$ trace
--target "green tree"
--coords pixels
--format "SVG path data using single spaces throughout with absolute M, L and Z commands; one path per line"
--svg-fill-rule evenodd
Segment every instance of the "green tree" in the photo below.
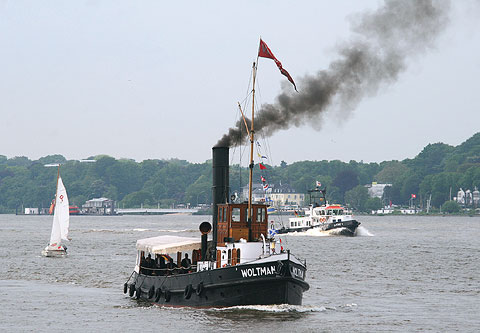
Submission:
M 124 207 L 131 208 L 138 207 L 142 205 L 151 205 L 155 203 L 152 196 L 150 192 L 144 191 L 138 191 L 129 194 L 124 197 L 120 204 L 126 206 Z
M 337 174 L 333 180 L 332 185 L 336 187 L 341 192 L 342 196 L 346 194 L 345 193 L 359 184 L 358 175 L 355 171 L 351 170 L 347 170 L 341 171 L 337 173 Z
M 48 164 L 60 163 L 64 163 L 67 161 L 65 157 L 59 154 L 55 154 L 57 155 L 49 155 L 38 159 L 38 162 L 43 165 Z
M 369 197 L 367 188 L 365 186 L 359 185 L 345 193 L 345 203 L 354 209 L 358 211 L 365 211 L 365 205 Z
M 460 207 L 458 203 L 454 201 L 446 201 L 442 206 L 442 211 L 448 213 L 457 213 L 460 211 Z
M 392 184 L 409 171 L 409 168 L 400 162 L 396 161 L 389 162 L 385 162 L 383 167 L 380 172 L 379 172 L 374 176 L 374 180 L 380 183 L 386 184 Z
M 374 198 L 369 198 L 365 203 L 365 211 L 369 212 L 378 210 L 382 208 L 383 206 L 382 200 L 381 199 L 377 197 L 372 197 Z
M 419 154 L 412 160 L 408 160 L 407 163 L 411 168 L 413 168 L 418 178 L 434 173 L 442 172 L 445 166 L 445 162 L 449 155 L 454 151 L 454 147 L 441 143 L 436 143 L 434 144 L 430 144 L 425 147 L 420 154 Z

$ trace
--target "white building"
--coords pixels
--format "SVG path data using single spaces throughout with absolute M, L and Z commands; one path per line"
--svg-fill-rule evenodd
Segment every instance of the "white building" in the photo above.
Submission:
M 39 208 L 25 208 L 25 214 L 28 215 L 38 215 L 39 213 Z
M 297 191 L 288 185 L 284 185 L 280 184 L 281 185 L 274 185 L 270 194 L 270 198 L 274 206 L 280 208 L 288 206 L 295 207 L 303 206 L 305 199 L 305 194 L 297 192 Z
M 375 182 L 372 182 L 372 184 L 364 185 L 367 187 L 369 196 L 373 198 L 374 197 L 382 198 L 383 196 L 384 191 L 386 187 L 390 187 L 393 185 L 391 184 L 379 184 Z
M 469 207 L 471 206 L 478 207 L 480 203 L 480 193 L 478 190 L 477 186 L 475 186 L 474 191 L 472 191 L 468 189 L 464 191 L 461 187 L 457 193 L 457 196 L 452 199 L 457 202 L 459 204 L 465 207 Z
M 269 203 L 273 206 L 279 209 L 286 208 L 284 207 L 289 206 L 298 207 L 303 205 L 305 198 L 305 194 L 299 193 L 292 188 L 288 185 L 276 184 L 269 185 L 268 189 L 264 189 L 263 184 L 253 184 L 252 199 L 257 202 L 264 202 Z M 247 201 L 248 195 L 248 186 L 242 187 L 243 199 Z
M 114 201 L 110 199 L 106 198 L 95 198 L 90 200 L 86 201 L 86 203 L 82 205 L 82 214 L 93 215 L 115 215 L 115 208 Z

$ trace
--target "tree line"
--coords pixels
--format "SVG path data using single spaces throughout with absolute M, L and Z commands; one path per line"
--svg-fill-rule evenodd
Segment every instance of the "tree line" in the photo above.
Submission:
M 74 160 L 68 160 L 61 155 L 50 155 L 34 161 L 22 156 L 10 158 L 0 155 L 0 213 L 11 213 L 22 207 L 48 207 L 55 193 L 57 169 L 44 166 L 53 163 L 61 163 L 61 175 L 67 190 L 71 204 L 82 205 L 86 200 L 99 197 L 114 199 L 119 207 L 159 206 L 168 208 L 173 204 L 208 204 L 212 202 L 211 184 L 212 180 L 211 159 L 199 164 L 177 159 L 136 161 L 127 159 L 118 159 L 105 155 L 90 157 L 96 163 L 84 163 Z M 301 161 L 289 164 L 282 161 L 279 166 L 266 165 L 267 169 L 262 171 L 262 175 L 272 184 L 288 184 L 298 192 L 307 193 L 318 180 L 327 191 L 327 199 L 332 202 L 347 204 L 356 210 L 365 211 L 390 203 L 400 205 L 408 204 L 412 194 L 416 194 L 416 203 L 421 206 L 430 198 L 432 207 L 439 207 L 450 200 L 450 193 L 454 196 L 460 187 L 473 190 L 475 186 L 480 187 L 480 131 L 457 147 L 441 143 L 429 144 L 413 159 L 375 163 L 331 161 Z M 248 178 L 248 169 L 233 165 L 230 169 L 230 185 L 232 192 L 240 192 Z M 385 189 L 383 198 L 369 199 L 365 185 L 373 182 L 393 184 Z M 260 183 L 260 171 L 257 166 L 254 170 L 254 179 Z

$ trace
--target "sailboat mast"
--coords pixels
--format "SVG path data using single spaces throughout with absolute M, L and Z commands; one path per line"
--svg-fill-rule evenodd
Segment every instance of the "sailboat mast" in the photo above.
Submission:
M 251 118 L 250 141 L 250 162 L 249 169 L 250 167 L 249 174 L 249 189 L 248 210 L 248 222 L 251 223 L 252 219 L 252 203 L 253 181 L 253 175 L 254 161 L 253 157 L 254 141 L 254 120 L 255 98 L 255 84 L 257 64 L 255 61 L 253 64 L 253 78 L 252 83 L 253 81 L 252 96 L 252 114 Z M 257 61 L 258 63 L 258 56 Z
M 56 187 L 55 202 L 55 207 L 57 203 L 56 203 L 58 192 L 58 184 L 59 176 L 60 164 L 58 164 L 57 171 L 57 178 Z

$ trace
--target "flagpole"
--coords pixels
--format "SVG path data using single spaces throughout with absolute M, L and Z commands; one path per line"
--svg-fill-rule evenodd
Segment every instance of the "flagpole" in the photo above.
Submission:
M 253 73 L 252 88 L 252 114 L 251 119 L 250 142 L 250 162 L 249 169 L 250 167 L 249 174 L 249 193 L 248 204 L 247 221 L 249 228 L 249 241 L 251 241 L 251 237 L 252 211 L 252 203 L 253 181 L 254 157 L 253 158 L 254 142 L 254 121 L 255 99 L 255 91 L 256 75 L 260 48 L 260 44 L 257 52 L 257 56 L 256 60 L 253 64 L 253 68 L 252 69 Z

